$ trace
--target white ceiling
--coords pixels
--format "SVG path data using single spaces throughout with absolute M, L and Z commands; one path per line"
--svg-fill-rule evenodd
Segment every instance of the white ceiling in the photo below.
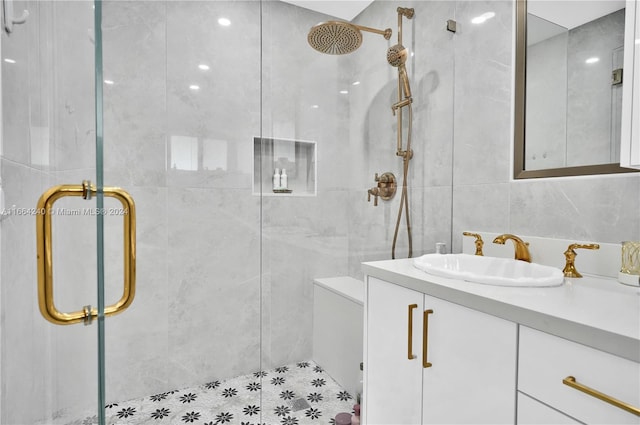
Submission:
M 539 0 L 528 0 L 527 5 L 528 16 L 527 21 L 527 44 L 532 45 L 547 39 L 614 12 L 625 7 L 625 0 L 565 0 L 561 1 Z
M 527 12 L 543 19 L 561 26 L 569 30 L 598 18 L 614 12 L 625 7 L 625 0 L 564 0 L 560 1 L 542 0 L 528 0 L 527 5 Z
M 351 21 L 361 12 L 373 2 L 373 0 L 343 0 L 339 1 L 335 0 L 282 0 L 288 3 L 293 4 L 297 6 L 312 10 L 347 21 Z

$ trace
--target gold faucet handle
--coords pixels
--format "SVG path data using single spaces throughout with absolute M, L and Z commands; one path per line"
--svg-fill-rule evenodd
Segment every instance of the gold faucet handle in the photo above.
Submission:
M 463 232 L 464 237 L 465 236 L 470 236 L 475 238 L 475 244 L 476 248 L 475 255 L 483 256 L 483 250 L 482 252 L 484 242 L 483 241 L 481 236 L 477 233 L 467 232 Z
M 599 244 L 583 244 L 575 243 L 569 245 L 567 249 L 564 253 L 566 259 L 566 263 L 563 272 L 565 277 L 576 278 L 581 278 L 582 276 L 577 270 L 575 266 L 575 258 L 577 254 L 574 249 L 589 249 L 594 250 L 599 249 Z

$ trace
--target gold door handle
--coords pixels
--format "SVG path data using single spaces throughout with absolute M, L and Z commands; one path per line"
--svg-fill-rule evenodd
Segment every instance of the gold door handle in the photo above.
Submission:
M 636 415 L 636 416 L 640 416 L 640 408 L 635 407 L 627 403 L 623 402 L 603 393 L 591 388 L 577 382 L 575 377 L 569 376 L 563 379 L 563 384 L 592 396 L 619 408 L 626 411 Z
M 412 360 L 416 358 L 413 354 L 412 340 L 413 328 L 413 310 L 419 306 L 416 304 L 408 305 L 408 349 L 407 354 L 408 360 Z
M 427 361 L 428 337 L 428 318 L 430 314 L 434 314 L 432 309 L 424 310 L 423 317 L 423 354 L 422 358 L 423 368 L 427 368 L 432 367 L 432 363 Z
M 52 223 L 51 216 L 53 204 L 59 199 L 68 196 L 89 198 L 97 193 L 95 186 L 86 183 L 82 185 L 61 185 L 53 187 L 44 192 L 38 201 L 37 208 L 39 213 L 36 217 L 38 280 L 38 298 L 40 311 L 45 319 L 55 324 L 64 325 L 82 322 L 89 322 L 98 315 L 97 309 L 86 307 L 82 310 L 69 313 L 60 312 L 55 305 L 53 297 L 53 265 L 52 242 Z M 124 281 L 122 298 L 114 304 L 105 307 L 104 312 L 105 316 L 113 315 L 124 311 L 132 302 L 135 295 L 136 233 L 135 204 L 131 196 L 121 188 L 115 187 L 103 187 L 103 196 L 115 198 L 120 201 L 123 209 L 117 212 L 123 216 L 124 234 Z M 97 211 L 93 214 L 106 214 L 106 211 Z

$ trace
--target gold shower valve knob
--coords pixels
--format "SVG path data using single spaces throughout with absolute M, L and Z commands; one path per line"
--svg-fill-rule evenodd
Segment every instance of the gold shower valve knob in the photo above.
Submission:
M 377 182 L 378 195 L 384 200 L 389 200 L 395 195 L 397 186 L 396 179 L 394 174 L 390 172 L 385 172 L 380 176 L 376 173 L 375 177 L 375 181 Z
M 371 199 L 371 196 L 374 195 L 374 206 L 377 206 L 378 196 L 384 200 L 389 200 L 395 195 L 397 186 L 396 179 L 393 173 L 389 172 L 386 172 L 379 176 L 377 172 L 375 175 L 373 180 L 377 182 L 377 185 L 370 189 L 368 189 L 368 203 Z

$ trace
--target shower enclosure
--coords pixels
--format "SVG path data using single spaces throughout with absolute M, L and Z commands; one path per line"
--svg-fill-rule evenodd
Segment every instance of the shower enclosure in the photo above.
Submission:
M 387 65 L 385 54 L 391 43 L 381 37 L 349 56 L 318 55 L 305 40 L 311 26 L 333 18 L 279 1 L 110 1 L 96 2 L 15 0 L 14 11 L 29 10 L 27 21 L 2 34 L 2 213 L 0 228 L 1 291 L 0 424 L 98 423 L 102 414 L 116 421 L 134 417 L 139 410 L 127 411 L 126 400 L 152 396 L 312 360 L 312 280 L 317 277 L 360 276 L 360 261 L 388 258 L 399 199 L 375 210 L 367 207 L 366 190 L 374 170 L 390 168 L 401 175 L 402 163 L 394 162 L 396 128 L 388 108 L 397 88 L 397 71 Z M 135 201 L 135 298 L 126 311 L 89 324 L 55 325 L 45 320 L 38 309 L 35 206 L 43 191 L 61 184 L 81 185 L 86 179 L 98 187 L 92 199 L 73 197 L 57 199 L 52 216 L 53 297 L 60 312 L 111 305 L 121 298 L 126 267 L 123 252 L 123 207 L 115 198 L 99 196 L 101 186 L 124 188 Z M 451 240 L 448 223 L 435 231 L 428 207 L 414 222 L 413 253 L 420 254 L 440 240 Z M 362 21 L 383 29 L 395 25 L 395 7 L 421 2 L 373 2 Z M 275 168 L 286 168 L 292 193 L 273 193 L 271 179 Z M 261 387 L 250 404 L 260 407 L 271 380 L 257 375 Z M 425 189 L 418 183 L 413 190 L 450 202 L 450 191 Z M 413 143 L 415 173 L 422 180 L 420 139 Z M 406 24 L 405 46 L 415 48 L 410 24 Z M 418 104 L 422 85 L 412 86 Z M 422 195 L 412 208 L 424 209 Z M 398 241 L 404 253 L 407 241 Z M 368 232 L 374 226 L 384 231 Z

